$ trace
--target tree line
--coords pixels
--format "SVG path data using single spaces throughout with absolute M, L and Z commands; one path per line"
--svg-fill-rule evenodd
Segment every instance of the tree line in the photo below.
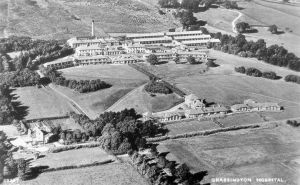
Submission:
M 151 184 L 159 185 L 180 184 L 188 185 L 191 184 L 199 184 L 205 174 L 197 174 L 195 175 L 191 173 L 189 167 L 185 164 L 178 164 L 174 161 L 170 161 L 166 158 L 166 154 L 158 152 L 155 145 L 152 145 L 150 149 L 150 154 L 140 154 L 136 151 L 129 150 L 128 154 L 133 164 L 139 172 L 139 173 L 145 177 L 149 180 Z
M 58 85 L 64 86 L 75 90 L 81 93 L 93 92 L 99 90 L 111 87 L 111 85 L 99 79 L 95 80 L 81 80 L 79 81 L 71 79 L 72 80 L 67 79 L 61 75 L 62 74 L 54 69 L 46 68 L 44 74 L 45 72 L 45 76 L 49 79 L 48 81 L 50 81 Z M 47 81 L 47 80 L 44 79 L 44 81 Z
M 274 45 L 267 47 L 266 42 L 262 39 L 257 40 L 256 42 L 252 41 L 247 41 L 244 35 L 240 34 L 234 37 L 230 35 L 219 33 L 211 33 L 212 37 L 220 40 L 220 44 L 210 44 L 209 47 L 226 53 L 238 55 L 242 57 L 254 57 L 267 63 L 278 66 L 285 67 L 295 71 L 300 71 L 300 60 L 295 54 L 290 52 L 282 46 Z
M 161 125 L 157 124 L 153 121 L 145 121 L 137 120 L 141 117 L 135 111 L 134 109 L 125 109 L 119 112 L 106 112 L 100 115 L 94 120 L 90 120 L 87 116 L 78 114 L 71 112 L 70 117 L 83 128 L 84 131 L 77 130 L 73 131 L 66 130 L 62 131 L 59 127 L 53 131 L 54 135 L 58 136 L 57 139 L 63 140 L 65 144 L 69 144 L 79 142 L 83 142 L 89 140 L 93 140 L 99 142 L 101 147 L 107 150 L 111 151 L 116 154 L 123 154 L 127 152 L 132 149 L 136 150 L 140 148 L 144 148 L 146 146 L 146 142 L 145 137 L 153 137 L 158 134 L 162 134 L 167 131 Z
M 179 2 L 178 0 L 159 0 L 158 3 L 159 4 L 161 8 L 180 8 L 187 9 L 195 11 L 199 11 L 199 10 L 203 11 L 208 9 L 212 4 L 220 4 L 224 6 L 225 8 L 230 9 L 237 9 L 238 7 L 238 5 L 236 1 L 228 0 L 183 0 Z
M 261 77 L 274 80 L 279 79 L 279 78 L 276 73 L 272 71 L 262 72 L 258 69 L 253 67 L 246 68 L 243 66 L 239 67 L 235 67 L 235 71 L 239 73 L 245 74 L 249 76 L 260 77 Z

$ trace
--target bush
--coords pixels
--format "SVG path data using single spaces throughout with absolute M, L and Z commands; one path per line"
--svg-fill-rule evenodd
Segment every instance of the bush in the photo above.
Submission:
M 295 83 L 300 84 L 300 76 L 294 75 L 288 75 L 285 77 L 285 81 L 287 82 L 291 82 Z
M 145 90 L 150 93 L 156 93 L 167 94 L 171 94 L 172 92 L 172 90 L 166 86 L 164 82 L 150 81 L 152 82 L 150 82 L 145 86 Z
M 300 126 L 300 122 L 298 122 L 295 120 L 287 120 L 287 122 L 286 123 L 294 127 L 299 127 Z
M 264 72 L 262 73 L 262 77 L 265 78 L 274 80 L 278 78 L 276 74 L 277 73 L 270 71 L 272 72 Z
M 245 74 L 246 72 L 246 71 L 245 67 L 241 66 L 242 67 L 235 67 L 235 71 L 240 73 Z
M 246 75 L 251 76 L 257 77 L 261 77 L 262 76 L 262 72 L 259 70 L 255 68 L 249 67 L 251 68 L 247 68 L 246 71 Z

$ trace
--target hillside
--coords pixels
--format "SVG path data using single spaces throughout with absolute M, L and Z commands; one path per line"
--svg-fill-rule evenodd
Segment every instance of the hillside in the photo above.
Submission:
M 3 37 L 11 35 L 24 35 L 36 38 L 51 39 L 51 38 L 60 39 L 65 39 L 70 37 L 90 34 L 90 27 L 92 19 L 96 20 L 95 27 L 96 36 L 102 36 L 109 32 L 141 32 L 160 31 L 179 26 L 179 23 L 169 15 L 160 15 L 156 6 L 156 3 L 148 0 L 74 0 L 15 0 L 0 0 L 0 37 Z

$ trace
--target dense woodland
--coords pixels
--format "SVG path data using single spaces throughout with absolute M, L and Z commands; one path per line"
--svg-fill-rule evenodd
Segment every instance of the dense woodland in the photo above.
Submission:
M 39 85 L 40 83 L 40 76 L 34 71 L 30 70 L 26 68 L 27 69 L 15 71 L 9 72 L 4 73 L 0 74 L 0 78 L 1 84 L 6 84 L 12 87 L 21 87 Z
M 52 82 L 58 85 L 64 86 L 75 90 L 81 93 L 84 93 L 91 92 L 107 88 L 111 87 L 111 85 L 99 79 L 95 80 L 79 80 L 81 81 L 74 80 L 70 79 L 72 80 L 67 79 L 61 75 L 62 74 L 54 69 L 45 69 L 45 76 Z
M 162 126 L 157 124 L 152 121 L 148 121 L 144 122 L 137 119 L 141 117 L 136 113 L 134 109 L 126 109 L 119 112 L 106 112 L 102 114 L 95 120 L 90 120 L 88 117 L 74 113 L 70 113 L 70 116 L 83 128 L 84 132 L 78 130 L 74 131 L 62 131 L 58 128 L 55 132 L 56 135 L 59 135 L 59 138 L 65 141 L 66 144 L 83 141 L 90 140 L 96 140 L 101 143 L 101 147 L 105 149 L 109 150 L 117 154 L 121 153 L 125 153 L 132 149 L 137 149 L 146 147 L 146 142 L 145 137 L 153 137 L 158 134 L 162 134 L 166 132 L 166 131 Z
M 247 41 L 244 35 L 240 34 L 235 37 L 226 34 L 222 34 L 219 32 L 217 33 L 211 33 L 212 37 L 221 40 L 220 44 L 212 45 L 208 46 L 217 50 L 221 50 L 221 51 L 226 53 L 238 55 L 242 57 L 254 57 L 267 63 L 278 66 L 285 67 L 295 71 L 300 71 L 300 59 L 293 53 L 288 52 L 288 50 L 281 46 L 276 45 L 272 45 L 268 47 L 266 46 L 266 42 L 262 39 L 257 40 L 256 42 L 252 41 Z
M 172 92 L 172 90 L 162 81 L 152 80 L 144 87 L 146 88 L 144 88 L 146 92 L 153 93 L 167 94 L 171 94 Z
M 21 51 L 20 55 L 10 61 L 12 66 L 12 70 L 21 70 L 25 68 L 30 68 L 28 69 L 34 70 L 38 68 L 38 65 L 63 57 L 67 56 L 73 53 L 73 49 L 66 45 L 62 46 L 60 42 L 56 40 L 35 40 L 28 37 L 17 37 L 13 36 L 8 38 L 0 39 L 0 53 L 7 53 L 15 51 Z

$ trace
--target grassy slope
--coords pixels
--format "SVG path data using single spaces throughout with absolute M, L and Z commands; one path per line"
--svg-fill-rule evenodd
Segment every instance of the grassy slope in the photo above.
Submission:
M 109 107 L 114 103 L 124 96 L 130 91 L 139 86 L 145 83 L 149 79 L 145 75 L 141 73 L 126 65 L 98 65 L 94 66 L 89 66 L 69 68 L 61 70 L 66 78 L 71 79 L 81 80 L 90 79 L 101 79 L 113 85 L 111 88 L 89 93 L 79 93 L 64 87 L 57 86 L 57 89 L 65 94 L 74 100 L 88 113 L 90 117 L 95 118 Z
M 62 116 L 66 115 L 67 112 L 74 111 L 74 110 L 70 104 L 63 98 L 47 87 L 45 88 L 29 87 L 25 87 L 23 88 L 17 88 L 14 92 L 13 90 L 12 94 L 15 94 L 16 97 L 18 97 L 15 101 L 20 103 L 19 107 L 20 117 L 23 115 L 27 119 L 33 119 L 47 117 L 58 116 Z
M 239 0 L 238 5 L 243 9 L 238 11 L 243 12 L 243 16 L 237 21 L 239 22 L 243 21 L 247 22 L 251 25 L 268 25 L 275 24 L 282 30 L 286 33 L 277 35 L 272 34 L 268 31 L 266 27 L 255 27 L 258 29 L 258 33 L 247 34 L 247 39 L 252 40 L 256 40 L 262 38 L 266 40 L 268 45 L 275 44 L 281 45 L 285 46 L 288 50 L 294 53 L 299 56 L 300 54 L 299 48 L 300 36 L 300 28 L 299 24 L 294 24 L 299 22 L 300 16 L 299 12 L 300 6 L 298 5 L 287 5 L 278 3 L 274 3 L 258 0 L 250 2 L 240 1 Z M 216 9 L 212 8 L 204 12 L 200 12 L 195 14 L 197 18 L 208 22 L 206 26 L 212 32 L 220 32 L 228 34 L 233 34 L 232 30 L 232 26 L 231 22 L 236 18 L 238 14 L 236 12 L 224 9 Z M 293 31 L 291 32 L 287 31 L 286 28 Z
M 124 97 L 116 106 L 114 105 L 112 109 L 109 110 L 114 111 L 118 111 L 122 110 L 126 108 L 134 108 L 138 113 L 151 112 L 157 112 L 161 111 L 166 110 L 183 101 L 182 100 L 182 99 L 177 96 L 178 95 L 172 94 L 168 95 L 158 94 L 154 97 L 152 97 L 144 90 L 144 86 L 141 86 L 133 91 L 133 92 Z
M 134 185 L 146 185 L 147 183 L 129 164 L 123 163 L 115 163 L 113 164 L 104 165 L 93 167 L 67 170 L 55 172 L 45 173 L 40 174 L 36 179 L 25 181 L 21 184 L 35 184 L 52 185 L 52 184 L 69 185 L 71 182 L 72 185 L 93 184 L 114 185 L 118 184 L 119 185 L 125 185 L 129 184 Z
M 0 13 L 0 36 L 17 35 L 24 35 L 47 39 L 52 38 L 68 38 L 72 36 L 89 35 L 91 22 L 92 19 L 96 20 L 95 29 L 96 35 L 103 36 L 107 32 L 140 32 L 159 31 L 166 30 L 170 28 L 179 26 L 178 22 L 168 15 L 159 15 L 155 3 L 151 3 L 147 0 L 137 1 L 139 0 L 121 0 L 123 1 L 112 0 L 108 1 L 104 0 L 99 1 L 91 0 L 79 0 L 75 1 L 67 0 L 20 0 L 16 1 L 12 0 L 8 0 L 7 2 L 0 2 Z
M 49 153 L 44 157 L 32 162 L 31 165 L 34 166 L 43 166 L 45 165 L 50 167 L 48 168 L 54 168 L 66 166 L 90 164 L 96 162 L 100 162 L 105 161 L 110 159 L 114 160 L 113 156 L 108 155 L 106 152 L 98 147 L 94 148 L 84 148 L 75 150 L 71 150 L 58 153 Z
M 299 130 L 286 125 L 283 125 L 278 127 L 267 129 L 257 129 L 249 131 L 241 131 L 231 132 L 202 137 L 198 137 L 186 139 L 171 140 L 164 142 L 159 146 L 160 150 L 171 152 L 167 157 L 188 164 L 192 170 L 196 172 L 208 170 L 208 176 L 204 177 L 206 182 L 210 181 L 210 178 L 217 177 L 247 177 L 251 178 L 260 177 L 275 177 L 282 178 L 288 182 L 285 184 L 296 184 L 297 171 L 296 170 L 299 166 L 299 152 L 296 146 L 299 145 Z

